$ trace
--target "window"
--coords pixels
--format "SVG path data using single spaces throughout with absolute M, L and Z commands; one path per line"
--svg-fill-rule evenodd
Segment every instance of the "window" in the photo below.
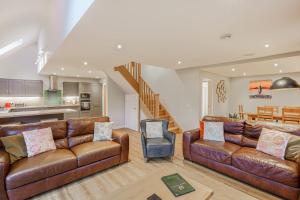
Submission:
M 9 52 L 10 51 L 23 44 L 23 39 L 19 39 L 19 40 L 13 42 L 7 45 L 0 49 L 0 56 L 2 56 L 4 54 Z

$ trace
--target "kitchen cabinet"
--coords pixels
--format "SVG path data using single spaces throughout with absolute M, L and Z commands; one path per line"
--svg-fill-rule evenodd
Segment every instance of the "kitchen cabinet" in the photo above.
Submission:
M 43 95 L 43 81 L 39 80 L 25 80 L 25 96 L 30 97 L 42 97 Z
M 8 91 L 9 93 L 8 88 L 8 80 L 6 79 L 0 79 L 0 96 L 5 97 L 9 96 L 8 95 Z
M 27 96 L 25 94 L 25 81 L 23 80 L 19 80 L 9 79 L 8 82 L 8 86 L 9 96 L 16 97 L 23 97 Z
M 91 111 L 80 111 L 80 117 L 82 118 L 91 117 Z
M 8 79 L 0 79 L 0 96 L 11 97 L 42 97 L 43 95 L 43 81 L 41 80 L 26 80 Z
M 92 90 L 91 83 L 87 83 L 81 82 L 79 85 L 79 89 L 80 93 L 92 93 Z
M 102 116 L 102 107 L 100 106 L 92 106 L 91 113 L 92 117 L 97 117 Z
M 70 96 L 74 97 L 75 96 L 79 96 L 79 83 L 77 82 L 63 82 L 63 96 L 66 97 Z
M 101 106 L 102 102 L 101 104 L 102 96 L 102 89 L 101 84 L 93 83 L 95 84 L 91 84 L 91 102 L 92 106 Z

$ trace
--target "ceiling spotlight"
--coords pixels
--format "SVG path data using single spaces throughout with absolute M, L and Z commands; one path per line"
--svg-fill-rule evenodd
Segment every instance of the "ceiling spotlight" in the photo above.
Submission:
M 280 73 L 284 72 L 280 69 L 279 72 Z
M 89 70 L 88 73 L 92 73 L 92 70 Z
M 178 65 L 182 64 L 182 61 L 178 61 L 178 63 L 177 61 Z
M 278 63 L 274 63 L 274 67 L 277 67 L 278 65 Z
M 99 76 L 96 76 L 97 79 L 99 79 Z
M 57 75 L 54 71 L 53 75 Z
M 66 69 L 63 67 L 62 66 L 61 71 L 64 71 Z
M 120 44 L 118 44 L 117 47 L 118 49 L 122 49 L 122 45 Z
M 268 44 L 263 45 L 266 47 L 264 48 L 269 48 L 271 46 Z
M 237 70 L 234 68 L 230 69 L 234 72 Z
M 79 75 L 76 75 L 76 77 L 79 77 Z
M 248 75 L 244 72 L 243 75 L 244 76 Z
M 85 61 L 83 64 L 86 66 L 88 65 L 88 62 Z

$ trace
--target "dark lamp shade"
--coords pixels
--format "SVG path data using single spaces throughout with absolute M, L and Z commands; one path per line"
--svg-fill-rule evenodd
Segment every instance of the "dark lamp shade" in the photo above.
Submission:
M 299 89 L 300 87 L 300 85 L 294 80 L 288 77 L 282 77 L 282 78 L 277 80 L 272 83 L 272 85 L 270 89 L 273 90 L 291 89 Z

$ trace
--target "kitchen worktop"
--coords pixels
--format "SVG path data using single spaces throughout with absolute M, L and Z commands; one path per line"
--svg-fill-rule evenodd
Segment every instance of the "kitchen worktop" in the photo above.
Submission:
M 60 105 L 41 105 L 31 106 L 17 107 L 13 107 L 10 109 L 24 109 L 39 108 L 55 108 L 70 107 L 78 107 L 81 105 L 77 104 L 62 104 Z
M 45 109 L 41 110 L 27 111 L 14 112 L 0 113 L 0 118 L 6 118 L 21 117 L 34 116 L 45 115 L 58 114 L 62 114 L 76 112 L 78 111 L 74 109 L 64 108 L 59 108 L 57 109 Z M 57 107 L 56 105 L 55 107 Z

